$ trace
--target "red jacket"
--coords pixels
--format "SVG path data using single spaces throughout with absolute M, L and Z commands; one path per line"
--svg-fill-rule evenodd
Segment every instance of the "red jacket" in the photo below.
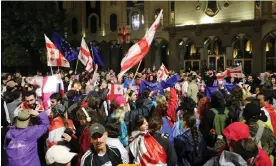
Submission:
M 173 126 L 174 122 L 176 122 L 177 118 L 176 117 L 176 111 L 178 104 L 179 100 L 178 102 L 178 98 L 175 88 L 170 88 L 170 97 L 168 102 L 168 106 L 167 115 L 170 119 L 169 120 L 171 127 Z
M 88 127 L 86 127 L 81 134 L 80 139 L 79 137 L 80 151 L 78 155 L 78 166 L 80 166 L 82 156 L 83 156 L 86 151 L 90 149 L 91 146 Z
M 270 159 L 268 155 L 260 148 L 259 147 L 259 152 L 255 162 L 255 166 L 272 166 L 271 160 Z

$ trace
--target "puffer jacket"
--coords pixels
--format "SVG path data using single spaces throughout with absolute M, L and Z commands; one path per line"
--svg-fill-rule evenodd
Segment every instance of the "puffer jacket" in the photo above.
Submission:
M 49 125 L 49 120 L 46 112 L 45 111 L 41 113 L 36 117 L 39 119 L 40 123 L 39 125 L 30 126 L 24 129 L 18 129 L 13 126 L 14 127 L 11 127 L 6 136 L 6 138 L 4 142 L 4 148 L 6 149 L 8 156 L 9 163 L 8 166 L 40 166 L 40 162 L 37 150 L 37 142 L 40 137 L 47 132 Z

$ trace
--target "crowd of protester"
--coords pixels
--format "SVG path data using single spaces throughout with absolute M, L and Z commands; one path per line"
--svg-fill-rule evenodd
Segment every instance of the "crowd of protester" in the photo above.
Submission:
M 45 109 L 42 103 L 42 99 L 37 95 L 36 90 L 41 87 L 30 84 L 26 78 L 22 77 L 20 73 L 3 73 L 1 84 L 1 143 L 2 165 L 17 166 L 63 165 L 68 166 L 116 166 L 122 164 L 184 166 L 241 165 L 272 166 L 275 162 L 276 146 L 276 73 L 268 72 L 256 75 L 249 75 L 245 78 L 226 77 L 223 81 L 217 80 L 215 71 L 209 70 L 202 74 L 191 71 L 179 73 L 180 80 L 173 86 L 164 89 L 164 95 L 146 88 L 138 93 L 131 87 L 135 86 L 138 90 L 141 81 L 147 81 L 151 83 L 157 82 L 157 70 L 145 69 L 139 73 L 128 72 L 123 78 L 117 78 L 114 71 L 97 70 L 97 66 L 92 73 L 82 72 L 76 77 L 72 70 L 66 72 L 57 70 L 63 81 L 65 93 L 64 97 L 61 93 L 54 93 L 50 96 L 51 106 L 49 110 Z M 122 84 L 127 85 L 123 95 L 117 96 L 111 101 L 106 98 L 109 92 L 108 84 Z M 219 88 L 209 98 L 206 94 L 206 90 L 209 86 L 213 86 L 216 81 Z M 224 86 L 228 85 L 235 85 L 230 93 Z M 168 79 L 177 73 L 170 71 Z M 35 76 L 43 76 L 40 72 Z

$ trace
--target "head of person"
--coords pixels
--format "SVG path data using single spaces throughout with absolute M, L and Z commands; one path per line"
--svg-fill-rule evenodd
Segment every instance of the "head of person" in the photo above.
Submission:
M 29 111 L 30 110 L 23 110 L 19 112 L 17 118 L 16 116 L 15 124 L 14 124 L 17 129 L 24 129 L 31 125 L 31 120 L 30 122 L 31 115 Z
M 225 108 L 225 103 L 224 96 L 220 91 L 216 91 L 212 94 L 211 99 L 211 104 L 213 108 Z
M 253 93 L 258 94 L 261 92 L 261 89 L 258 85 L 255 89 L 255 92 Z
M 235 86 L 232 90 L 231 95 L 233 95 L 235 99 L 235 100 L 240 101 L 242 101 L 243 97 L 242 99 L 243 95 L 243 93 L 241 88 L 239 86 Z
M 183 115 L 188 113 L 189 114 L 194 114 L 194 110 L 196 106 L 196 105 L 195 101 L 191 98 L 189 97 L 185 97 L 181 103 L 179 109 L 179 110 L 183 111 Z M 183 119 L 183 116 L 182 117 Z
M 256 121 L 260 120 L 264 122 L 268 121 L 267 120 L 267 117 L 264 112 L 265 111 L 261 110 L 261 107 L 253 103 L 248 103 L 250 104 L 247 104 L 243 110 L 243 116 L 247 123 L 248 122 L 258 122 Z
M 16 90 L 12 92 L 13 96 L 14 99 L 21 100 L 22 96 L 22 92 L 20 90 Z
M 273 77 L 271 77 L 271 84 L 274 85 L 276 84 L 276 75 L 273 75 Z
M 235 83 L 235 78 L 233 77 L 230 78 L 230 83 Z
M 249 129 L 248 125 L 245 124 L 241 122 L 233 122 L 225 128 L 222 132 L 224 136 L 226 139 L 227 147 L 228 147 L 230 151 L 232 151 L 235 144 L 241 139 L 246 139 L 250 136 L 249 133 Z
M 136 91 L 130 90 L 129 94 L 128 92 L 129 100 L 132 101 L 136 101 L 137 100 L 137 96 L 135 92 Z
M 148 98 L 151 91 L 149 88 L 146 88 L 142 91 L 141 98 L 145 99 Z
M 260 103 L 260 106 L 263 107 L 267 104 L 273 104 L 273 100 L 272 93 L 269 93 L 271 92 L 267 90 L 265 91 L 264 91 L 260 93 L 256 96 Z
M 89 107 L 87 108 L 81 108 L 78 110 L 77 111 L 76 115 L 78 120 L 80 123 L 80 125 L 85 126 L 89 126 L 93 123 L 100 123 L 98 116 L 100 116 L 95 109 L 93 109 Z
M 121 134 L 121 124 L 119 120 L 120 119 L 114 118 L 109 118 L 106 124 L 106 130 L 108 133 L 108 137 L 113 138 L 118 138 Z
M 145 117 L 141 115 L 137 115 L 134 120 L 135 127 L 134 130 L 144 131 L 148 130 L 148 123 Z
M 252 75 L 249 75 L 247 79 L 249 80 L 247 81 L 253 81 L 253 79 Z
M 162 124 L 162 118 L 158 116 L 154 116 L 156 117 L 153 117 L 149 120 L 148 127 L 151 133 L 159 132 L 161 130 Z
M 66 111 L 65 105 L 64 107 L 62 104 L 56 104 L 55 106 L 51 108 L 51 113 L 52 111 L 53 118 L 58 117 L 65 117 Z
M 24 98 L 23 97 L 24 103 L 29 107 L 27 108 L 35 109 L 36 101 L 36 94 L 34 92 L 30 92 L 28 91 L 23 94 Z
M 62 97 L 60 93 L 54 93 L 50 96 L 51 104 L 51 108 L 52 108 L 58 104 L 60 104 L 62 100 Z
M 93 109 L 98 110 L 100 108 L 101 100 L 98 94 L 96 92 L 94 93 L 88 97 L 88 102 L 87 100 L 88 104 L 88 108 L 89 107 Z
M 120 108 L 124 110 L 124 108 L 126 105 L 126 99 L 121 95 L 119 96 L 117 96 L 114 100 L 114 101 L 116 108 Z
M 196 116 L 195 118 L 194 114 L 190 113 L 186 113 L 186 115 L 185 113 L 182 120 L 183 122 L 182 124 L 184 129 L 186 129 L 190 128 L 190 129 L 194 127 L 196 127 Z
M 66 146 L 58 145 L 53 145 L 52 147 L 47 150 L 45 158 L 46 160 L 47 165 L 54 166 L 71 166 L 71 160 L 78 154 L 70 152 L 70 148 L 69 150 Z
M 259 151 L 257 146 L 255 142 L 255 141 L 250 138 L 246 139 L 242 139 L 237 142 L 233 148 L 233 152 L 237 153 L 238 154 L 246 161 L 249 166 L 253 166 L 255 164 L 256 158 L 258 154 Z
M 106 151 L 106 143 L 108 135 L 108 134 L 104 126 L 99 123 L 94 123 L 89 127 L 89 131 L 90 141 L 92 145 L 94 150 L 97 152 L 95 153 L 105 153 Z
M 81 91 L 82 87 L 81 83 L 77 81 L 76 80 L 73 84 L 73 88 L 72 89 L 77 91 Z
M 133 79 L 134 75 L 134 73 L 132 72 L 130 73 L 129 74 L 129 78 L 132 79 Z

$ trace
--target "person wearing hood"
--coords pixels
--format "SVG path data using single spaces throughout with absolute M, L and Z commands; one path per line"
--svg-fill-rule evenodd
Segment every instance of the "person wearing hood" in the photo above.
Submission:
M 213 165 L 220 166 L 250 166 L 254 165 L 254 163 L 258 154 L 258 149 L 255 143 L 252 139 L 242 139 L 235 144 L 232 151 L 223 151 L 220 157 L 215 157 L 211 159 L 204 164 L 204 166 L 215 166 Z
M 47 132 L 49 125 L 49 120 L 46 112 L 44 111 L 40 113 L 36 110 L 21 110 L 18 114 L 15 121 L 15 125 L 10 127 L 10 129 L 7 133 L 4 143 L 4 147 L 8 155 L 9 162 L 8 166 L 40 166 L 40 162 L 37 149 L 37 142 L 40 137 Z M 39 125 L 32 125 L 31 120 L 32 117 L 36 117 L 39 121 Z
M 206 166 L 213 165 L 212 163 L 216 162 L 221 161 L 221 164 L 226 162 L 232 162 L 233 160 L 231 161 L 231 157 L 235 162 L 244 160 L 247 161 L 246 158 L 242 157 L 241 153 L 235 151 L 236 143 L 237 145 L 240 140 L 245 140 L 249 138 L 250 137 L 249 128 L 247 125 L 241 122 L 233 122 L 223 130 L 223 137 L 222 135 L 218 136 L 217 143 L 216 141 L 215 146 L 216 150 L 221 157 L 215 157 L 209 160 L 205 165 Z M 259 148 L 258 149 L 258 155 L 255 159 L 255 166 L 272 166 L 271 162 L 268 156 L 264 151 L 263 149 Z M 257 144 L 254 142 L 250 144 Z M 238 155 L 234 153 L 238 153 L 240 155 Z

